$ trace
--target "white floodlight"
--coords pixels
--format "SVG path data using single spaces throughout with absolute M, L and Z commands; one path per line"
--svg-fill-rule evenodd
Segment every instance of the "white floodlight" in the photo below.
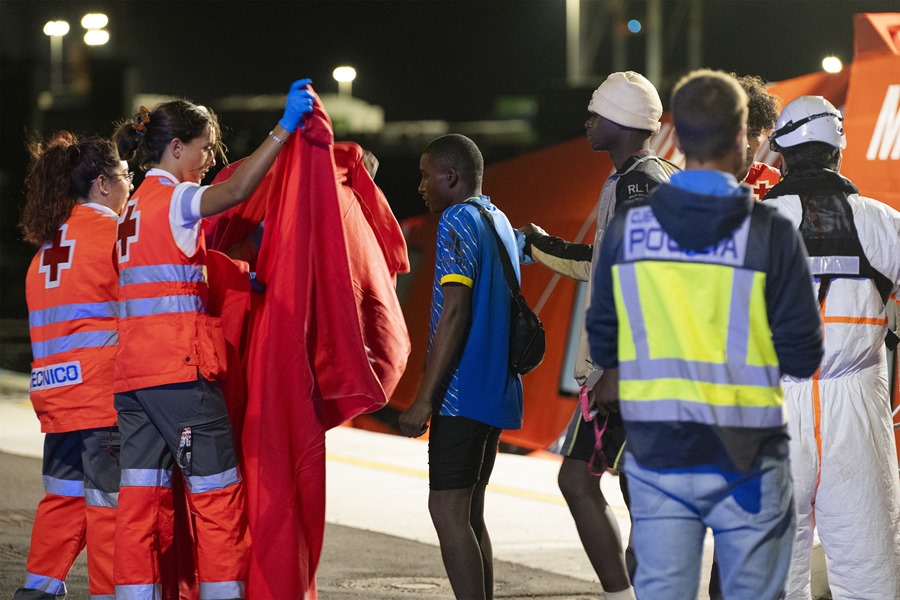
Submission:
M 90 46 L 99 46 L 108 43 L 110 36 L 109 32 L 103 29 L 90 29 L 84 33 L 84 43 Z
M 822 61 L 822 66 L 823 70 L 829 73 L 837 73 L 842 71 L 843 67 L 842 61 L 836 56 L 826 56 Z
M 352 84 L 353 81 L 356 77 L 356 72 L 355 68 L 348 66 L 339 66 L 333 70 L 333 78 L 339 83 L 339 95 L 351 96 Z
M 82 16 L 81 23 L 82 27 L 88 30 L 99 30 L 106 27 L 109 21 L 107 15 L 102 13 L 89 13 Z
M 56 20 L 54 21 L 48 21 L 44 26 L 43 33 L 51 37 L 61 37 L 66 35 L 69 31 L 69 25 L 67 21 L 61 20 Z

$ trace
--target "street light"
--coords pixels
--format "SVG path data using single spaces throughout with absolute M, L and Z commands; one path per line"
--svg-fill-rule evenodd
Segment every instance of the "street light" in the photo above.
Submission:
M 50 37 L 51 47 L 51 92 L 58 93 L 62 91 L 63 81 L 63 38 L 69 31 L 69 25 L 67 21 L 61 20 L 49 21 L 44 25 L 43 30 L 44 34 Z
M 106 14 L 100 13 L 86 13 L 81 20 L 81 24 L 84 29 L 91 30 L 97 30 L 105 28 L 109 20 Z
M 106 14 L 100 13 L 87 13 L 82 17 L 81 24 L 86 31 L 83 38 L 85 43 L 90 46 L 97 46 L 107 44 L 110 38 L 109 32 L 104 29 L 107 25 L 109 20 Z
M 356 76 L 356 71 L 353 67 L 347 66 L 339 66 L 333 70 L 333 78 L 339 83 L 339 95 L 342 96 L 346 95 L 348 97 L 352 95 L 352 82 Z
M 826 56 L 822 61 L 822 67 L 826 72 L 831 73 L 838 73 L 842 70 L 843 66 L 842 61 L 836 56 Z
M 49 21 L 44 25 L 43 32 L 47 35 L 53 37 L 61 37 L 67 34 L 69 30 L 69 23 L 63 20 L 56 20 L 54 21 Z
M 95 46 L 104 45 L 109 41 L 110 37 L 109 32 L 103 29 L 91 29 L 86 31 L 83 39 L 85 43 L 90 46 Z

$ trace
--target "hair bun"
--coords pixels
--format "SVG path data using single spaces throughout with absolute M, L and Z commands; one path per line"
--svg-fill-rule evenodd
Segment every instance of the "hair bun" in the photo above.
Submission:
M 131 125 L 133 130 L 141 137 L 146 133 L 146 126 L 150 121 L 150 110 L 145 107 L 142 104 L 138 113 L 134 115 Z

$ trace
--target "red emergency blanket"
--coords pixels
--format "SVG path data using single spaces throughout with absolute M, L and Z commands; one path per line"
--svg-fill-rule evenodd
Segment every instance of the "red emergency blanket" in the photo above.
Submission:
M 257 279 L 266 287 L 263 295 L 254 296 L 245 362 L 248 393 L 242 428 L 242 470 L 247 491 L 252 548 L 248 592 L 250 598 L 316 598 L 315 575 L 324 533 L 325 497 L 325 431 L 355 416 L 384 406 L 404 371 L 411 344 L 394 287 L 395 274 L 409 270 L 405 241 L 384 197 L 362 165 L 362 151 L 354 144 L 334 145 L 331 123 L 319 101 L 303 130 L 293 135 L 252 199 L 205 224 L 209 248 L 225 250 L 243 241 L 264 217 L 264 234 L 256 265 Z M 233 174 L 234 166 L 219 174 L 219 181 Z

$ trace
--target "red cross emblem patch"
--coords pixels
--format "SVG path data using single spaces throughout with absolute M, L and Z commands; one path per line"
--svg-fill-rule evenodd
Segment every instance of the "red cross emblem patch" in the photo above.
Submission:
M 68 224 L 63 224 L 57 231 L 52 242 L 44 245 L 41 252 L 39 272 L 45 274 L 45 289 L 55 288 L 60 285 L 62 270 L 71 268 L 76 240 L 66 240 Z
M 140 211 L 136 209 L 137 198 L 128 202 L 118 222 L 116 245 L 120 264 L 130 260 L 130 244 L 137 242 L 139 236 L 140 222 Z
M 767 181 L 759 180 L 754 185 L 753 189 L 754 195 L 754 199 L 758 201 L 765 197 L 765 196 L 772 188 Z

